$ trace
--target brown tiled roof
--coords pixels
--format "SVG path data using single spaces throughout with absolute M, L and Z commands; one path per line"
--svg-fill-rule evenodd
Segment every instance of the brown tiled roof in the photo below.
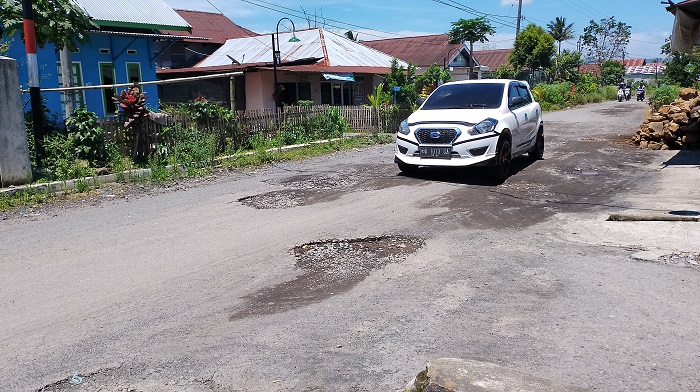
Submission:
M 491 71 L 492 71 L 501 66 L 508 63 L 508 56 L 512 49 L 496 49 L 494 50 L 490 50 L 474 51 L 473 53 L 476 60 L 480 65 L 488 66 Z
M 192 26 L 191 36 L 209 38 L 208 43 L 224 44 L 227 39 L 257 36 L 258 34 L 235 24 L 223 14 L 199 11 L 181 10 L 174 10 Z M 160 32 L 164 34 L 181 35 L 186 35 L 185 33 L 166 30 Z M 185 42 L 203 42 L 201 41 L 193 41 L 185 40 Z
M 362 41 L 361 43 L 403 61 L 411 62 L 418 67 L 428 67 L 433 64 L 442 65 L 450 60 L 447 56 L 454 57 L 463 45 L 459 44 L 449 44 L 448 34 L 441 34 L 439 35 L 434 35 L 411 37 L 387 39 L 382 40 Z

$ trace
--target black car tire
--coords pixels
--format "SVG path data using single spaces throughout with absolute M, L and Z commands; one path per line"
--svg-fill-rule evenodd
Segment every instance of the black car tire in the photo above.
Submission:
M 532 150 L 527 153 L 529 157 L 534 160 L 539 160 L 543 159 L 544 153 L 545 143 L 543 130 L 541 127 L 537 135 L 537 139 L 535 145 Z
M 408 164 L 399 161 L 397 162 L 396 162 L 398 167 L 400 171 L 408 175 L 415 174 L 417 170 L 417 166 Z
M 512 150 L 510 138 L 502 135 L 498 142 L 496 152 L 494 173 L 497 180 L 504 181 L 511 175 L 512 156 Z

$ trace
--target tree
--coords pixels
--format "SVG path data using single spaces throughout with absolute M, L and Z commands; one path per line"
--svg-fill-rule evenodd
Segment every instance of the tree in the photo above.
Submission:
M 473 46 L 474 42 L 488 42 L 487 36 L 495 34 L 495 30 L 484 16 L 478 18 L 466 20 L 461 18 L 457 21 L 451 23 L 452 27 L 448 34 L 450 43 L 453 44 L 469 42 L 470 46 L 469 67 L 469 78 L 471 79 L 473 72 Z
M 54 43 L 58 49 L 66 46 L 73 51 L 77 49 L 77 45 L 89 42 L 89 31 L 97 28 L 86 14 L 72 0 L 33 0 L 33 5 L 36 39 L 38 46 L 43 48 L 47 42 Z M 22 8 L 21 2 L 16 0 L 0 0 L 2 5 L 0 9 L 0 19 L 3 23 L 2 36 L 10 38 L 19 32 L 23 40 L 24 38 Z
M 573 23 L 566 25 L 566 17 L 556 17 L 554 21 L 550 22 L 547 26 L 549 34 L 558 42 L 558 54 L 561 54 L 561 42 L 568 40 L 573 38 Z
M 616 85 L 624 80 L 625 72 L 625 67 L 622 63 L 613 60 L 609 60 L 604 62 L 601 66 L 601 76 L 600 81 L 601 85 Z
M 668 36 L 670 37 L 666 38 L 664 43 L 661 47 L 661 52 L 659 52 L 663 55 L 668 55 L 672 54 L 671 45 L 672 36 Z
M 508 59 L 515 70 L 520 70 L 524 67 L 533 70 L 540 68 L 547 68 L 550 66 L 552 57 L 556 51 L 553 37 L 542 28 L 534 24 L 530 24 L 518 34 L 515 40 L 513 49 L 509 55 Z
M 442 69 L 442 67 L 437 64 L 432 64 L 425 72 L 417 77 L 415 82 L 417 91 L 424 95 L 430 94 L 441 83 L 447 82 L 451 80 L 451 75 L 449 71 Z
M 554 81 L 566 81 L 575 84 L 579 82 L 581 75 L 578 69 L 584 63 L 580 52 L 572 52 L 565 49 L 561 54 L 555 55 L 551 65 L 551 69 L 549 70 L 549 74 L 554 76 Z
M 384 76 L 384 82 L 390 91 L 395 87 L 400 87 L 400 91 L 396 93 L 396 103 L 401 106 L 411 106 L 416 103 L 417 95 L 415 84 L 415 75 L 416 67 L 411 63 L 409 63 L 406 69 L 398 64 L 398 60 L 394 58 L 391 63 L 390 72 Z
M 690 87 L 694 86 L 697 76 L 700 72 L 700 48 L 697 47 L 693 49 L 693 53 L 683 53 L 675 52 L 670 58 L 666 60 L 666 68 L 664 72 L 668 82 L 671 84 L 675 84 L 684 87 Z
M 607 19 L 601 19 L 599 24 L 592 20 L 585 29 L 582 38 L 582 45 L 586 50 L 586 54 L 588 58 L 593 60 L 596 64 L 601 65 L 606 61 L 622 57 L 631 35 L 630 30 L 630 26 L 622 22 L 616 22 L 614 16 Z

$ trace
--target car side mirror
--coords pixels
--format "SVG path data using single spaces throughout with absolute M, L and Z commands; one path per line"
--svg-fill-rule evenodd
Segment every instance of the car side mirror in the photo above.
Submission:
M 516 96 L 511 98 L 511 106 L 519 106 L 526 102 L 524 98 L 519 96 Z
M 425 98 L 421 97 L 419 97 L 416 99 L 416 103 L 419 107 L 420 106 L 425 102 Z

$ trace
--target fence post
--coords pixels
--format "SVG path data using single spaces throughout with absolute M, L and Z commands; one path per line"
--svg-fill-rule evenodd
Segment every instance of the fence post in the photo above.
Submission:
M 20 86 L 16 60 L 0 56 L 0 187 L 29 183 L 32 179 L 32 173 L 21 99 Z

